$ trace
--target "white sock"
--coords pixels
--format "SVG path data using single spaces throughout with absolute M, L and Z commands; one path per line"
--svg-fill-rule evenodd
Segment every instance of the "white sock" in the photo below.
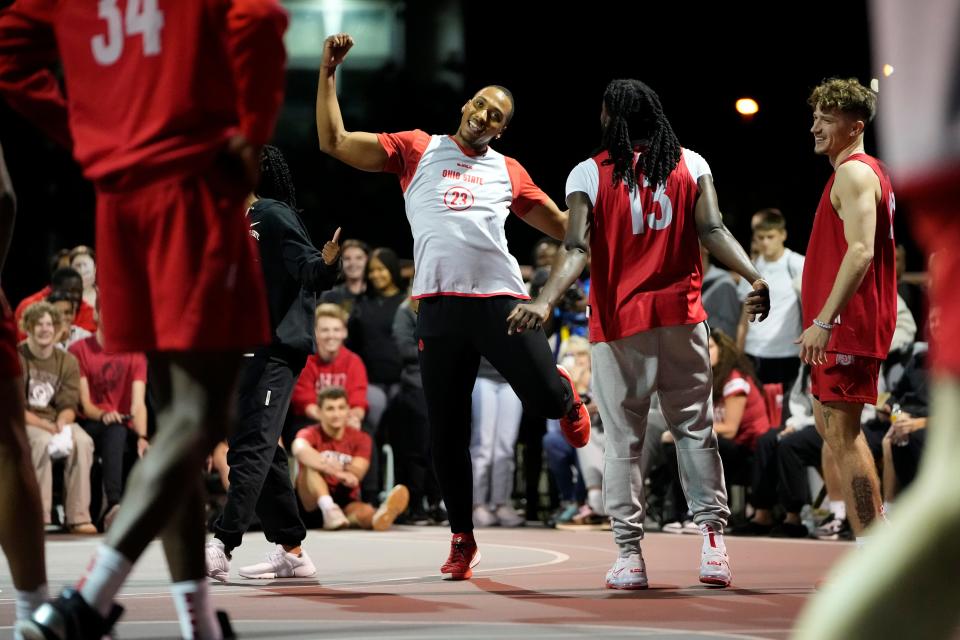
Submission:
M 726 549 L 721 526 L 716 523 L 708 523 L 710 522 L 699 525 L 700 530 L 703 536 L 703 541 L 702 552 L 705 553 L 716 550 L 726 554 Z
M 842 520 L 846 519 L 846 506 L 844 500 L 836 501 L 831 500 L 829 503 L 830 510 L 837 519 Z
M 868 543 L 870 536 L 859 536 L 855 538 L 856 549 L 862 549 L 869 544 Z
M 335 504 L 331 496 L 327 495 L 323 495 L 318 500 L 318 505 L 322 511 L 326 511 L 330 509 L 335 506 Z
M 219 623 L 210 601 L 208 582 L 203 580 L 177 582 L 171 585 L 171 590 L 176 608 L 180 625 L 182 638 L 186 640 L 222 640 L 222 635 Z
M 882 510 L 880 514 L 878 514 L 878 518 L 885 521 L 889 516 L 891 512 L 892 507 L 892 503 L 887 502 L 883 502 L 882 506 Z
M 97 550 L 85 576 L 80 581 L 77 587 L 82 598 L 104 617 L 110 613 L 114 598 L 130 573 L 133 564 L 116 550 L 106 545 L 100 545 Z
M 48 590 L 47 585 L 45 582 L 32 591 L 15 590 L 16 596 L 16 620 L 23 620 L 28 619 L 35 610 L 48 599 Z

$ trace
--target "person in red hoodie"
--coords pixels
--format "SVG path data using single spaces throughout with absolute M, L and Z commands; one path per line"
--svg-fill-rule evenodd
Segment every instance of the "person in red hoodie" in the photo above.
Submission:
M 299 429 L 320 422 L 321 416 L 318 395 L 324 388 L 335 386 L 345 388 L 349 409 L 348 426 L 360 430 L 368 408 L 367 399 L 368 378 L 366 368 L 360 357 L 343 345 L 347 335 L 347 313 L 341 306 L 331 303 L 321 303 L 315 311 L 315 332 L 317 353 L 308 357 L 307 362 L 299 377 L 294 390 L 291 403 L 293 417 L 285 434 L 285 441 L 291 441 Z

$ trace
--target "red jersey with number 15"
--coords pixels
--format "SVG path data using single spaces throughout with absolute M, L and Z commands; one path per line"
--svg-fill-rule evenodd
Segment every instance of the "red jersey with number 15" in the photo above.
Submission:
M 646 181 L 631 193 L 625 182 L 613 185 L 613 163 L 606 163 L 609 153 L 604 151 L 574 168 L 567 180 L 566 194 L 581 192 L 586 193 L 593 205 L 591 236 L 590 340 L 594 342 L 612 341 L 655 328 L 699 323 L 707 318 L 701 301 L 702 265 L 694 213 L 699 191 L 697 180 L 702 176 L 710 174 L 710 168 L 702 157 L 688 149 L 683 149 L 680 160 L 663 185 L 654 188 Z
M 860 286 L 836 319 L 826 351 L 882 359 L 887 357 L 896 324 L 897 304 L 893 219 L 895 211 L 895 199 L 890 180 L 879 160 L 866 154 L 859 153 L 849 156 L 843 163 L 857 161 L 869 166 L 878 177 L 882 192 L 876 207 L 876 224 L 873 259 Z M 802 288 L 803 327 L 809 327 L 822 309 L 832 289 L 848 246 L 845 238 L 843 222 L 831 201 L 830 195 L 836 176 L 835 171 L 826 184 L 817 209 L 804 264 Z

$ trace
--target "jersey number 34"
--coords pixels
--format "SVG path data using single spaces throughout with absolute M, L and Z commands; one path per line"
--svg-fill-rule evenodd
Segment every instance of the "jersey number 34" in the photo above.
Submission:
M 106 22 L 107 33 L 94 36 L 91 40 L 91 48 L 95 61 L 102 66 L 108 66 L 117 62 L 123 53 L 125 37 L 142 35 L 143 56 L 155 56 L 161 53 L 160 33 L 164 24 L 164 13 L 158 9 L 157 0 L 126 0 L 126 11 L 123 15 L 118 7 L 118 0 L 98 0 L 98 17 Z

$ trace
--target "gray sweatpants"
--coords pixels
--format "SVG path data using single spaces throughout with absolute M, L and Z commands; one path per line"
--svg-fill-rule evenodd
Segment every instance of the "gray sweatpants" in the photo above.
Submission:
M 709 360 L 708 331 L 705 322 L 700 324 L 657 328 L 615 341 L 596 343 L 592 346 L 592 368 L 594 396 L 598 404 L 605 431 L 604 496 L 606 512 L 612 517 L 615 540 L 622 553 L 636 552 L 643 537 L 644 482 L 640 463 L 652 394 L 658 393 L 663 416 L 676 442 L 681 482 L 696 524 L 711 522 L 723 528 L 729 515 L 723 472 L 712 425 L 712 374 Z

